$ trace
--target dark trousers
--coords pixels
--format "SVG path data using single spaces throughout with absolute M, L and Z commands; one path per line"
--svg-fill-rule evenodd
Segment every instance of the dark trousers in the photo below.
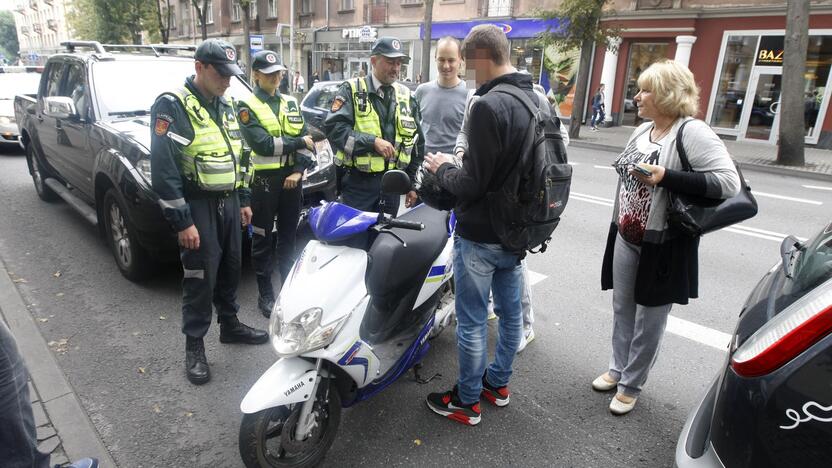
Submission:
M 183 284 L 183 321 L 182 330 L 184 334 L 194 337 L 202 337 L 206 334 L 212 320 L 212 301 L 220 318 L 236 315 L 239 308 L 236 297 L 241 267 L 241 231 L 239 202 L 236 193 L 226 198 L 210 198 L 189 200 L 191 215 L 200 237 L 200 249 L 193 250 L 180 248 L 180 256 L 184 271 Z
M 11 468 L 21 468 L 48 467 L 50 456 L 38 451 L 36 430 L 27 383 L 28 374 L 11 333 L 4 322 L 0 319 L 0 466 Z
M 362 211 L 379 212 L 379 201 L 381 197 L 381 185 L 382 173 L 364 173 L 354 169 L 348 169 L 343 175 L 341 179 L 341 197 L 344 204 Z M 385 212 L 389 214 L 394 215 L 398 212 L 400 197 L 399 195 L 383 195 L 385 199 Z
M 260 298 L 271 301 L 275 299 L 271 279 L 274 266 L 274 237 L 273 228 L 275 217 L 277 215 L 277 260 L 282 282 L 286 279 L 293 266 L 296 243 L 297 226 L 299 221 L 302 204 L 302 184 L 300 183 L 293 189 L 284 189 L 283 185 L 286 177 L 292 174 L 292 168 L 270 171 L 264 176 L 255 175 L 251 185 L 252 195 L 252 223 L 253 231 L 251 259 L 257 278 Z

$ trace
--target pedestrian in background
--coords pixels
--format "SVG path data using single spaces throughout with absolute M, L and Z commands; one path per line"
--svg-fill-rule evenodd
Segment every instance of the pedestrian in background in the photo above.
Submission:
M 285 95 L 290 93 L 290 84 L 289 80 L 288 75 L 287 73 L 284 73 L 280 81 L 279 87 L 279 91 L 280 93 Z
M 299 93 L 305 93 L 305 81 L 303 77 L 299 71 L 295 71 L 295 74 L 293 82 L 293 86 L 294 92 Z
M 317 70 L 315 70 L 310 78 L 310 88 L 315 85 L 315 83 L 319 82 L 320 80 L 319 74 Z
M 690 298 L 698 297 L 698 239 L 668 230 L 667 220 L 669 191 L 717 199 L 725 199 L 735 195 L 741 187 L 737 171 L 723 142 L 705 122 L 690 119 L 698 112 L 699 90 L 690 71 L 675 61 L 669 60 L 653 64 L 638 77 L 639 92 L 634 98 L 640 118 L 649 119 L 634 131 L 625 149 L 615 162 L 619 176 L 612 219 L 602 266 L 602 290 L 613 289 L 613 313 L 612 354 L 608 370 L 593 381 L 592 386 L 597 392 L 618 389 L 609 406 L 611 412 L 620 416 L 632 410 L 658 354 L 668 315 L 673 304 L 687 304 Z M 675 144 L 679 126 L 686 120 L 692 120 L 684 129 L 682 143 L 694 172 L 684 172 Z M 649 175 L 641 174 L 634 166 L 645 169 Z
M 265 317 L 269 318 L 276 300 L 271 277 L 274 266 L 273 243 L 274 238 L 273 227 L 277 215 L 277 262 L 283 284 L 287 279 L 294 263 L 296 232 L 302 206 L 302 177 L 305 170 L 315 166 L 311 153 L 314 144 L 306 129 L 297 100 L 293 96 L 279 94 L 277 87 L 286 70 L 274 51 L 264 50 L 254 54 L 253 65 L 255 85 L 253 94 L 248 98 L 237 103 L 238 118 L 244 139 L 252 149 L 252 180 L 251 184 L 252 228 L 252 246 L 251 257 L 258 285 L 258 308 Z
M 468 126 L 469 135 L 477 135 L 468 143 L 468 152 L 461 167 L 454 165 L 452 156 L 440 153 L 426 155 L 427 170 L 437 174 L 441 185 L 458 198 L 454 209 L 457 217 L 456 236 L 454 240 L 454 274 L 456 301 L 459 378 L 452 390 L 428 395 L 426 404 L 434 412 L 464 424 L 473 425 L 480 423 L 480 397 L 484 398 L 498 406 L 507 406 L 510 398 L 509 385 L 513 361 L 521 342 L 522 332 L 521 293 L 522 273 L 519 255 L 504 249 L 497 234 L 488 208 L 487 193 L 495 190 L 516 166 L 532 117 L 522 102 L 511 95 L 490 91 L 500 84 L 517 87 L 534 101 L 538 99 L 532 87 L 532 76 L 516 72 L 509 62 L 509 44 L 505 32 L 493 25 L 478 25 L 466 36 L 462 47 L 467 70 L 474 73 L 478 88 L 476 95 L 480 97 L 471 107 Z M 489 289 L 493 291 L 495 309 L 500 319 L 498 337 L 494 361 L 488 367 L 487 326 Z
M 437 43 L 435 60 L 439 77 L 435 80 L 421 84 L 416 88 L 415 95 L 418 102 L 422 119 L 422 128 L 425 138 L 425 152 L 430 153 L 440 152 L 447 153 L 452 153 L 459 133 L 461 129 L 465 111 L 465 105 L 468 95 L 468 90 L 465 82 L 458 77 L 461 61 L 461 43 L 455 38 L 449 36 L 441 38 Z
M 243 161 L 243 143 L 232 103 L 224 97 L 232 76 L 240 74 L 234 47 L 225 41 L 209 38 L 197 48 L 194 56 L 196 74 L 186 79 L 182 87 L 159 95 L 151 109 L 151 160 L 152 188 L 159 196 L 163 215 L 177 233 L 183 270 L 182 332 L 186 335 L 186 376 L 196 386 L 210 381 L 210 370 L 205 354 L 203 338 L 209 329 L 212 318 L 212 302 L 217 311 L 221 343 L 263 344 L 268 340 L 267 332 L 246 326 L 238 320 L 237 290 L 241 267 L 241 225 L 248 225 L 251 218 L 250 197 L 246 182 L 247 161 Z
M 592 130 L 598 130 L 598 124 L 605 122 L 605 103 L 604 105 L 605 95 L 604 91 L 605 85 L 601 83 L 593 96 L 591 104 L 592 110 L 593 112 L 591 120 L 591 126 Z

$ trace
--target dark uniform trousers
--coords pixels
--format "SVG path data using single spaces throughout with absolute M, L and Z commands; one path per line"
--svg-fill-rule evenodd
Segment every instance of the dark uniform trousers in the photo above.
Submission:
M 381 194 L 381 181 L 383 173 L 366 173 L 348 167 L 343 174 L 341 182 L 341 197 L 344 204 L 362 211 L 379 212 L 379 201 L 382 196 L 385 200 L 385 212 L 394 216 L 398 211 L 400 199 L 400 195 L 385 195 Z
M 273 229 L 275 216 L 277 216 L 277 259 L 282 281 L 284 281 L 293 267 L 297 227 L 299 221 L 302 204 L 302 181 L 293 189 L 283 189 L 284 180 L 293 173 L 293 168 L 287 167 L 281 169 L 269 170 L 263 176 L 256 173 L 251 184 L 251 199 L 253 235 L 252 244 L 252 262 L 257 277 L 259 293 L 264 299 L 275 300 L 271 280 L 273 265 L 273 251 L 274 239 Z
M 241 268 L 241 226 L 239 201 L 237 195 L 232 193 L 230 196 L 218 198 L 197 198 L 188 200 L 192 218 L 195 226 L 199 232 L 200 246 L 195 250 L 180 248 L 180 256 L 184 270 L 183 285 L 183 333 L 192 337 L 202 337 L 207 333 L 212 317 L 212 301 L 219 318 L 235 316 L 239 308 L 236 298 Z

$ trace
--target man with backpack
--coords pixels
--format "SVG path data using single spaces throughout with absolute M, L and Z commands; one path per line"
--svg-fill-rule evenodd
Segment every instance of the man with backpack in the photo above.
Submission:
M 454 166 L 450 155 L 439 153 L 425 156 L 427 169 L 437 174 L 440 184 L 458 198 L 455 208 L 457 219 L 454 262 L 458 345 L 460 374 L 457 384 L 450 391 L 429 394 L 427 406 L 438 414 L 467 425 L 480 423 L 480 397 L 498 406 L 506 406 L 510 399 L 509 385 L 514 357 L 522 339 L 522 320 L 520 296 L 521 274 L 520 260 L 529 248 L 544 247 L 558 220 L 541 219 L 537 213 L 527 220 L 527 214 L 535 211 L 540 200 L 546 212 L 559 215 L 566 202 L 565 196 L 556 199 L 550 198 L 549 183 L 561 189 L 560 179 L 545 179 L 542 196 L 524 198 L 525 186 L 540 188 L 540 181 L 527 178 L 544 154 L 537 151 L 549 143 L 547 131 L 546 139 L 530 137 L 529 128 L 537 130 L 542 111 L 548 116 L 548 103 L 536 108 L 534 117 L 529 106 L 539 106 L 541 101 L 533 90 L 531 76 L 517 72 L 509 63 L 509 44 L 504 32 L 494 25 L 480 25 L 473 28 L 462 44 L 468 72 L 473 72 L 479 88 L 476 93 L 480 97 L 470 110 L 469 130 L 472 137 L 461 167 Z M 496 312 L 499 318 L 499 332 L 494 361 L 487 367 L 487 325 L 489 289 L 493 291 Z M 571 172 L 564 158 L 562 171 L 567 171 L 566 193 Z M 559 151 L 565 155 L 558 128 Z M 550 174 L 551 168 L 546 164 L 540 174 Z

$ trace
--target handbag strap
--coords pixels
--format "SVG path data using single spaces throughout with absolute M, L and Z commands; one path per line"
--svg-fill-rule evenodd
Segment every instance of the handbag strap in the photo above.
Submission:
M 678 156 L 682 164 L 683 170 L 687 172 L 694 172 L 690 164 L 685 151 L 683 143 L 683 130 L 686 125 L 695 119 L 689 119 L 682 123 L 677 131 L 675 144 Z

